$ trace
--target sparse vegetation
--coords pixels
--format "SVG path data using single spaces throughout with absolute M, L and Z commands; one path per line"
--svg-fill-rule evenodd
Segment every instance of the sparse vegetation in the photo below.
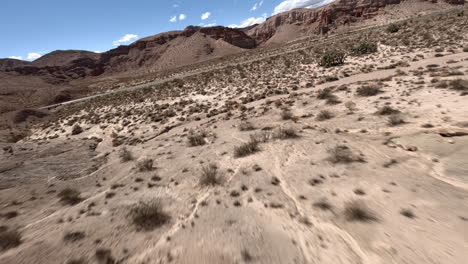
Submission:
M 365 162 L 365 160 L 362 156 L 354 154 L 349 147 L 348 147 L 344 145 L 338 145 L 328 151 L 330 155 L 329 160 L 333 163 L 344 163 L 342 164 L 357 162 Z
M 400 26 L 397 24 L 391 24 L 387 27 L 386 31 L 390 33 L 395 33 L 399 31 L 400 30 Z
M 150 231 L 163 225 L 170 221 L 170 215 L 164 211 L 162 202 L 158 198 L 148 202 L 141 202 L 133 206 L 130 210 L 129 215 L 131 219 L 133 224 L 139 229 L 146 231 Z
M 141 172 L 149 171 L 153 170 L 153 159 L 145 157 L 141 158 L 143 159 L 138 160 L 138 162 L 136 164 L 137 169 Z
M 389 118 L 388 119 L 388 125 L 391 126 L 397 126 L 405 123 L 405 121 L 400 115 L 396 114 L 392 115 L 391 114 Z
M 331 111 L 327 110 L 324 110 L 320 111 L 316 118 L 317 121 L 323 121 L 331 119 L 335 116 L 334 115 Z
M 218 166 L 214 164 L 210 164 L 202 167 L 202 170 L 200 180 L 200 185 L 205 186 L 213 186 L 221 184 L 221 178 L 219 174 L 218 167 Z
M 325 199 L 320 199 L 320 200 L 314 203 L 313 202 L 313 206 L 320 209 L 324 211 L 332 210 L 333 208 L 333 206 Z
M 344 216 L 347 221 L 351 221 L 370 222 L 378 221 L 378 218 L 374 212 L 368 207 L 367 207 L 363 201 L 353 201 L 346 204 L 345 205 Z
M 279 128 L 278 131 L 277 129 L 273 135 L 274 140 L 275 139 L 289 139 L 298 138 L 299 136 L 294 128 Z
M 239 146 L 235 147 L 234 152 L 234 156 L 238 158 L 248 156 L 257 152 L 260 150 L 259 146 L 259 142 L 254 139 L 251 138 L 248 142 L 244 143 Z
M 3 227 L 0 227 L 0 252 L 5 251 L 9 249 L 14 248 L 18 246 L 22 243 L 21 239 L 21 235 L 18 230 L 14 229 L 10 230 L 6 227 L 1 226 Z
M 357 95 L 364 97 L 374 96 L 378 94 L 383 92 L 379 86 L 375 85 L 364 85 L 366 86 L 359 87 L 357 90 Z
M 79 203 L 83 200 L 80 196 L 80 192 L 77 190 L 73 188 L 66 188 L 59 193 L 58 192 L 58 196 L 63 204 L 70 205 L 74 205 Z
M 248 131 L 255 130 L 255 126 L 250 122 L 247 121 L 240 123 L 239 128 L 240 131 Z
M 127 162 L 133 160 L 133 156 L 131 152 L 124 147 L 124 148 L 121 149 L 119 153 L 119 156 L 122 162 Z
M 391 107 L 392 106 L 385 106 L 379 109 L 376 113 L 378 115 L 392 115 L 400 113 L 400 111 Z
M 321 57 L 319 62 L 319 66 L 328 68 L 331 67 L 338 66 L 344 64 L 345 59 L 347 55 L 343 52 L 336 50 L 332 50 L 324 53 Z
M 351 48 L 351 53 L 355 55 L 365 55 L 377 52 L 378 47 L 377 44 L 377 43 L 369 41 L 366 40 L 359 43 Z
M 188 136 L 188 144 L 193 147 L 196 146 L 201 146 L 206 144 L 205 137 L 207 136 L 207 132 L 203 130 L 196 132 L 192 130 L 191 130 Z
M 400 214 L 408 218 L 412 218 L 411 219 L 416 217 L 414 213 L 411 209 L 405 208 L 407 209 L 402 209 L 400 212 Z

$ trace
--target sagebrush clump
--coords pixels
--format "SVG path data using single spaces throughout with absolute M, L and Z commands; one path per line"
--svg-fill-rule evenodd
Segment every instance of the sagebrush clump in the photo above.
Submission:
M 324 53 L 321 57 L 319 62 L 319 66 L 328 68 L 331 67 L 338 66 L 344 64 L 345 59 L 347 55 L 343 52 L 335 50 L 331 50 L 333 51 L 328 51 Z

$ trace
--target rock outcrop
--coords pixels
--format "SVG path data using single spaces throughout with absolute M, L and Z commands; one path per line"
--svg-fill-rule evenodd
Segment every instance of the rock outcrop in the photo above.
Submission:
M 319 8 L 308 9 L 296 9 L 286 12 L 278 14 L 269 18 L 263 23 L 249 30 L 248 34 L 261 43 L 265 42 L 272 38 L 282 27 L 293 26 L 303 26 L 299 30 L 303 35 L 313 33 L 323 33 L 328 31 L 331 26 L 345 25 L 362 20 L 369 19 L 379 15 L 379 10 L 388 6 L 399 4 L 403 2 L 429 2 L 433 3 L 442 2 L 454 5 L 463 5 L 465 0 L 339 0 Z

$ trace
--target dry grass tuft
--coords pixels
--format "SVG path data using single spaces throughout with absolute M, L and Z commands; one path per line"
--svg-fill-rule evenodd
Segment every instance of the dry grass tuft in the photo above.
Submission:
M 132 223 L 140 229 L 146 231 L 150 231 L 163 225 L 170 221 L 171 218 L 169 214 L 164 211 L 162 203 L 158 198 L 149 202 L 141 202 L 133 206 L 130 210 L 129 215 L 132 221 Z
M 22 242 L 21 239 L 21 235 L 18 230 L 14 229 L 13 230 L 9 230 L 5 227 L 1 226 L 0 229 L 0 252 L 3 251 L 19 246 Z
M 202 167 L 202 171 L 201 176 L 199 181 L 200 185 L 205 186 L 211 186 L 220 185 L 221 183 L 221 178 L 219 174 L 217 165 L 213 164 L 210 164 L 210 165 Z
M 375 213 L 371 209 L 367 207 L 363 201 L 354 201 L 347 203 L 345 206 L 344 214 L 347 221 L 351 221 L 370 222 L 378 221 L 378 218 Z
M 79 203 L 83 200 L 80 196 L 80 192 L 78 190 L 71 188 L 66 188 L 59 193 L 58 192 L 58 196 L 63 204 L 70 205 L 74 205 Z
M 354 154 L 349 147 L 348 147 L 344 145 L 338 145 L 328 151 L 330 155 L 329 160 L 330 161 L 335 164 L 342 163 L 344 164 L 356 162 L 365 162 L 365 160 L 362 156 Z

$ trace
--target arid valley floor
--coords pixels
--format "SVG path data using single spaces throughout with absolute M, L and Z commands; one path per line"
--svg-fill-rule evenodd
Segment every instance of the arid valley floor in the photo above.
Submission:
M 201 74 L 152 87 L 116 94 L 58 108 L 47 117 L 32 124 L 29 132 L 14 143 L 0 142 L 0 263 L 108 263 L 379 263 L 430 263 L 463 264 L 468 256 L 468 17 L 466 10 L 421 20 L 387 27 L 317 44 L 304 40 L 300 49 L 288 53 Z M 329 52 L 330 47 L 347 53 L 343 64 L 332 65 L 323 57 L 340 55 L 338 51 Z

